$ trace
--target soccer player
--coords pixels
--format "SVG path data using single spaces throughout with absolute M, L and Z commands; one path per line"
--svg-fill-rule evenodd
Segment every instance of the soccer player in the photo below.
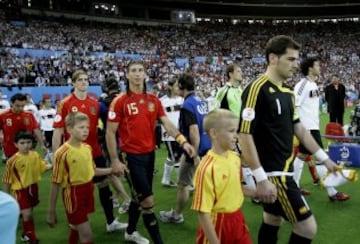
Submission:
M 143 220 L 153 242 L 157 244 L 163 243 L 160 233 L 156 217 L 153 210 L 154 201 L 152 187 L 155 158 L 155 125 L 158 118 L 165 128 L 168 134 L 176 140 L 190 156 L 194 156 L 194 149 L 187 141 L 185 137 L 181 134 L 175 126 L 166 116 L 159 99 L 152 94 L 146 92 L 145 80 L 146 76 L 144 63 L 137 61 L 130 61 L 127 68 L 126 76 L 127 80 L 126 93 L 122 93 L 114 99 L 109 108 L 106 136 L 106 142 L 109 154 L 113 167 L 120 170 L 120 175 L 127 171 L 127 178 L 132 190 L 132 199 L 129 209 L 129 225 L 125 233 L 125 240 L 134 242 L 140 244 L 146 244 L 150 242 L 136 231 L 136 226 L 141 213 Z M 124 154 L 123 161 L 120 161 L 117 150 L 117 135 L 119 136 L 120 148 Z
M 105 139 L 105 133 L 106 129 L 107 121 L 108 110 L 111 103 L 115 97 L 119 95 L 119 84 L 117 80 L 116 80 L 114 76 L 110 76 L 105 79 L 105 83 L 101 86 L 104 93 L 104 97 L 99 100 L 99 113 L 103 126 L 103 128 L 99 131 L 101 144 L 106 158 L 108 160 L 110 160 L 108 154 Z M 122 214 L 126 213 L 129 209 L 130 201 L 131 200 L 119 178 L 115 175 L 111 175 L 111 182 L 117 192 L 113 197 L 113 207 L 119 207 L 118 210 L 119 213 Z M 121 196 L 124 200 L 121 206 L 118 201 L 118 196 Z
M 272 38 L 267 42 L 265 50 L 267 65 L 266 72 L 250 83 L 245 89 L 242 95 L 242 104 L 239 130 L 240 142 L 244 159 L 250 167 L 257 182 L 257 195 L 263 203 L 263 222 L 259 230 L 258 239 L 258 244 L 272 244 L 277 242 L 277 233 L 284 218 L 292 224 L 292 232 L 289 243 L 311 243 L 317 231 L 317 225 L 310 209 L 293 178 L 293 167 L 291 163 L 293 158 L 293 138 L 295 134 L 300 141 L 316 158 L 319 162 L 323 164 L 332 172 L 336 171 L 337 166 L 320 147 L 301 123 L 294 107 L 294 93 L 283 86 L 284 81 L 293 76 L 298 68 L 299 53 L 300 45 L 288 36 L 280 35 Z
M 178 164 L 181 154 L 182 154 L 182 150 L 178 143 L 176 143 L 175 139 L 167 134 L 163 126 L 162 128 L 162 139 L 165 143 L 167 149 L 168 155 L 167 153 L 167 158 L 164 164 L 164 169 L 162 178 L 161 183 L 164 186 L 168 186 L 173 187 L 177 185 L 171 180 L 171 174 L 173 170 L 176 165 L 178 168 Z M 176 89 L 176 82 L 177 80 L 175 76 L 174 78 L 167 82 L 167 88 L 168 94 L 160 98 L 161 103 L 167 116 L 172 122 L 178 128 L 179 121 L 180 109 L 183 103 L 183 98 L 177 94 Z
M 14 145 L 19 151 L 9 158 L 6 164 L 6 169 L 3 176 L 3 181 L 5 185 L 5 191 L 9 193 L 12 190 L 19 204 L 22 218 L 22 228 L 23 226 L 22 240 L 27 241 L 31 244 L 38 243 L 37 237 L 34 224 L 33 212 L 33 208 L 39 204 L 38 183 L 41 179 L 41 173 L 48 169 L 45 162 L 36 151 L 31 150 L 32 148 L 34 138 L 30 132 L 20 131 L 16 133 L 14 140 Z
M 90 145 L 84 143 L 90 134 L 90 121 L 86 114 L 79 112 L 74 112 L 68 114 L 65 120 L 66 130 L 70 135 L 68 140 L 55 151 L 54 160 L 54 164 L 47 221 L 51 228 L 57 224 L 56 207 L 57 197 L 61 188 L 62 190 L 63 201 L 70 229 L 68 244 L 77 244 L 80 238 L 81 244 L 90 244 L 94 243 L 91 227 L 87 215 L 94 212 L 94 188 L 93 179 L 94 175 L 108 175 L 114 173 L 112 168 L 96 168 L 94 162 L 92 154 L 92 149 Z
M 251 244 L 250 235 L 243 215 L 241 209 L 244 199 L 241 181 L 241 161 L 239 156 L 233 151 L 237 138 L 238 117 L 229 111 L 224 109 L 216 109 L 208 113 L 204 120 L 204 129 L 209 136 L 212 144 L 212 148 L 202 159 L 196 171 L 194 180 L 195 184 L 195 190 L 191 209 L 197 211 L 200 223 L 196 243 L 234 243 Z M 244 194 L 255 196 L 255 191 L 244 188 Z
M 319 145 L 323 148 L 319 127 L 319 102 L 320 92 L 317 83 L 320 73 L 320 60 L 314 56 L 310 58 L 305 58 L 302 62 L 300 67 L 302 73 L 305 77 L 295 85 L 294 91 L 295 95 L 295 105 L 298 109 L 299 117 L 302 123 Z M 311 154 L 301 143 L 299 146 L 299 151 L 294 161 L 294 181 L 299 185 L 303 167 L 306 157 Z M 332 201 L 345 201 L 349 199 L 349 197 L 346 193 L 339 192 L 333 187 L 326 187 L 329 199 Z M 317 162 L 316 169 L 320 177 L 323 177 L 327 172 L 327 168 L 319 162 Z
M 48 148 L 48 152 L 45 159 L 49 162 L 51 162 L 53 155 L 51 150 L 52 148 L 52 138 L 54 129 L 53 125 L 54 119 L 56 115 L 56 110 L 52 107 L 50 98 L 45 98 L 43 101 L 43 107 L 39 110 L 40 124 L 40 128 L 43 134 L 45 139 L 46 147 Z
M 98 138 L 98 126 L 97 128 L 99 117 L 99 105 L 98 101 L 87 94 L 89 83 L 88 76 L 84 70 L 76 70 L 72 76 L 72 82 L 74 90 L 71 94 L 64 98 L 57 107 L 57 114 L 54 120 L 54 130 L 52 144 L 52 151 L 55 152 L 62 143 L 62 139 L 65 134 L 65 141 L 70 137 L 65 127 L 65 119 L 68 114 L 75 112 L 82 112 L 88 116 L 90 122 L 89 135 L 86 140 L 86 141 L 92 148 L 93 157 L 97 168 L 106 168 L 106 160 L 103 155 L 101 147 Z M 106 232 L 112 232 L 118 230 L 124 230 L 128 224 L 119 222 L 114 216 L 113 211 L 112 193 L 109 186 L 108 180 L 108 176 L 107 175 L 94 177 L 94 181 L 98 186 L 100 202 L 104 211 L 106 219 Z
M 11 97 L 11 108 L 0 114 L 0 129 L 3 134 L 3 154 L 5 154 L 6 158 L 9 158 L 16 153 L 18 149 L 16 147 L 14 143 L 14 137 L 17 132 L 22 130 L 26 131 L 31 132 L 35 135 L 36 139 L 40 144 L 44 155 L 47 153 L 47 149 L 44 143 L 42 135 L 37 122 L 35 118 L 32 113 L 24 111 L 24 107 L 27 101 L 26 96 L 20 93 L 17 93 Z
M 236 117 L 240 118 L 241 98 L 242 91 L 241 84 L 242 80 L 243 80 L 241 68 L 235 64 L 231 64 L 226 67 L 226 74 L 228 81 L 217 93 L 215 98 L 217 103 L 217 107 L 230 110 Z M 256 188 L 256 187 L 251 170 L 243 165 L 242 170 L 243 178 L 247 186 L 252 188 Z M 234 149 L 241 155 L 240 147 L 236 143 Z M 254 198 L 253 197 L 252 202 L 255 203 L 260 203 L 258 199 Z
M 179 126 L 181 132 L 196 150 L 196 157 L 193 158 L 185 153 L 180 161 L 178 188 L 177 199 L 175 209 L 171 209 L 170 211 L 160 211 L 160 220 L 167 223 L 182 223 L 184 220 L 182 213 L 189 198 L 189 191 L 188 187 L 192 184 L 193 177 L 196 168 L 200 161 L 200 158 L 204 156 L 211 147 L 210 140 L 203 127 L 203 121 L 208 112 L 207 102 L 205 100 L 201 100 L 195 93 L 195 80 L 193 76 L 185 73 L 179 76 L 177 83 L 177 86 L 179 90 L 179 94 L 185 99 L 180 111 Z
M 0 225 L 0 233 L 1 239 L 3 243 L 14 244 L 16 244 L 16 233 L 18 222 L 20 212 L 19 207 L 19 206 L 16 200 L 8 194 L 5 193 L 0 190 L 0 220 L 1 218 Z

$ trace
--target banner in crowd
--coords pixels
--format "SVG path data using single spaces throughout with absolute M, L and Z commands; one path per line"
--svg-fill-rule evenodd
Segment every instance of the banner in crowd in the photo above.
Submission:
M 27 93 L 31 94 L 33 101 L 37 104 L 42 100 L 45 98 L 50 98 L 52 102 L 52 104 L 55 104 L 55 101 L 60 100 L 66 96 L 70 94 L 72 86 L 48 86 L 46 87 L 22 87 L 20 90 L 18 87 L 14 87 L 9 90 L 9 89 L 5 87 L 1 87 L 0 90 L 1 89 L 3 93 L 3 97 L 10 101 L 10 99 L 13 95 L 17 93 L 21 93 L 25 94 Z M 89 86 L 88 93 L 91 97 L 97 98 L 101 95 L 102 91 L 100 86 Z

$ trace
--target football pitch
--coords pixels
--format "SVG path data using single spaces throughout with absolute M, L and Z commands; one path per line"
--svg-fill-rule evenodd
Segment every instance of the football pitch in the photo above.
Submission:
M 307 166 L 305 164 L 303 172 L 301 183 L 303 187 L 311 191 L 311 195 L 305 197 L 311 208 L 314 214 L 318 224 L 318 232 L 313 242 L 319 244 L 356 244 L 360 242 L 360 234 L 358 227 L 360 220 L 359 208 L 360 204 L 359 182 L 345 184 L 337 189 L 350 194 L 350 200 L 343 202 L 330 202 L 327 196 L 326 191 L 318 186 L 313 185 Z M 45 244 L 67 244 L 68 229 L 62 202 L 60 194 L 58 198 L 57 209 L 58 223 L 55 228 L 50 228 L 46 223 L 46 214 L 49 196 L 51 171 L 44 173 L 42 180 L 39 185 L 40 195 L 40 204 L 34 209 L 35 226 L 40 243 Z M 160 229 L 165 244 L 186 244 L 194 243 L 197 230 L 198 221 L 196 213 L 190 210 L 191 197 L 187 209 L 184 213 L 185 222 L 180 224 L 165 224 L 159 221 Z M 163 187 L 160 183 L 163 169 L 163 165 L 166 158 L 166 150 L 164 144 L 156 153 L 156 166 L 157 172 L 154 177 L 154 182 L 155 210 L 157 217 L 160 210 L 168 210 L 174 206 L 176 198 L 176 188 L 171 188 Z M 105 218 L 98 199 L 98 193 L 95 189 L 96 205 L 96 212 L 89 216 L 94 236 L 95 243 L 125 243 L 122 232 L 107 233 L 105 227 Z M 249 198 L 246 198 L 242 208 L 252 237 L 253 243 L 257 243 L 257 233 L 261 224 L 262 209 L 261 205 L 253 204 Z M 285 221 L 279 232 L 279 244 L 287 243 L 291 232 L 291 225 Z M 324 127 L 328 120 L 328 114 L 321 114 L 321 132 L 324 133 Z M 143 235 L 149 238 L 140 218 L 138 226 L 138 231 Z M 113 209 L 121 222 L 127 221 L 127 214 L 117 215 L 117 209 Z M 352 108 L 348 108 L 344 117 L 345 124 L 349 122 L 349 113 Z M 0 176 L 4 170 L 4 165 L 0 163 Z M 19 225 L 18 238 L 18 243 L 23 243 L 19 240 L 21 227 Z M 360 173 L 360 169 L 356 170 Z M 175 181 L 175 174 L 173 178 Z

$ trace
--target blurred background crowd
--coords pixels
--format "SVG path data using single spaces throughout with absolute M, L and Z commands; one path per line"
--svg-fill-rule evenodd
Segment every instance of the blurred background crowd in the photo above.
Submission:
M 203 92 L 206 97 L 214 95 L 217 89 L 226 82 L 225 65 L 234 62 L 238 63 L 242 70 L 245 85 L 259 74 L 264 71 L 266 63 L 262 51 L 266 42 L 271 36 L 281 34 L 289 35 L 302 44 L 301 57 L 310 56 L 319 56 L 322 60 L 321 83 L 325 84 L 333 74 L 337 75 L 348 90 L 358 94 L 360 75 L 360 26 L 358 22 L 349 21 L 306 23 L 297 23 L 293 21 L 275 24 L 269 23 L 244 23 L 231 25 L 227 24 L 202 22 L 191 26 L 168 25 L 162 26 L 143 26 L 124 24 L 97 24 L 86 22 L 76 24 L 68 21 L 57 21 L 31 20 L 22 25 L 0 20 L 0 85 L 9 87 L 14 86 L 48 86 L 67 85 L 71 83 L 71 74 L 75 69 L 82 68 L 88 71 L 92 85 L 101 85 L 107 76 L 114 75 L 123 88 L 125 77 L 124 71 L 129 59 L 136 57 L 146 61 L 148 77 L 148 88 L 155 86 L 160 89 L 165 89 L 167 81 L 174 75 L 186 70 L 196 74 L 198 84 L 197 89 Z M 47 55 L 33 55 L 33 50 L 47 51 Z M 300 74 L 288 82 L 290 86 L 300 80 Z

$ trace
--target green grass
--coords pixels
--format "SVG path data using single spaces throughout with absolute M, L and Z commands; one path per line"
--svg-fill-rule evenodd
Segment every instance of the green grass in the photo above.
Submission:
M 351 199 L 346 202 L 330 202 L 327 197 L 326 191 L 312 184 L 311 178 L 305 165 L 302 180 L 302 186 L 314 193 L 306 198 L 316 218 L 318 225 L 318 233 L 313 243 L 322 244 L 336 244 L 341 243 L 352 244 L 359 243 L 359 233 L 357 226 L 359 222 L 359 206 L 360 202 L 359 183 L 348 184 L 338 188 L 341 191 L 347 192 L 351 195 Z M 40 197 L 41 203 L 34 209 L 34 216 L 36 223 L 36 230 L 41 243 L 47 244 L 60 243 L 67 243 L 68 230 L 60 194 L 58 200 L 57 209 L 58 223 L 56 227 L 52 229 L 47 226 L 46 221 L 46 211 L 48 202 L 50 183 L 50 172 L 46 172 L 40 184 Z M 183 244 L 194 243 L 198 221 L 195 213 L 188 208 L 184 214 L 185 222 L 182 224 L 164 224 L 159 221 L 161 233 L 166 244 L 175 244 L 179 243 Z M 156 168 L 160 171 L 154 177 L 155 209 L 157 215 L 160 210 L 168 210 L 174 206 L 176 195 L 176 188 L 165 188 L 160 185 L 164 161 L 166 156 L 165 147 L 163 146 L 157 152 Z M 105 219 L 100 205 L 98 200 L 97 191 L 95 191 L 96 201 L 96 212 L 90 215 L 90 220 L 95 239 L 95 243 L 124 243 L 123 234 L 118 232 L 109 234 L 105 232 Z M 254 242 L 255 244 L 258 230 L 261 223 L 262 207 L 254 204 L 247 197 L 243 206 L 243 210 Z M 284 223 L 279 233 L 279 244 L 286 243 L 291 231 L 291 227 L 288 223 Z M 322 133 L 324 130 L 324 126 L 328 121 L 328 114 L 321 114 Z M 138 226 L 139 233 L 149 237 L 140 219 Z M 349 119 L 349 108 L 344 116 L 346 123 Z M 119 215 L 121 221 L 127 221 L 127 215 Z M 0 176 L 4 169 L 4 165 L 0 163 Z

